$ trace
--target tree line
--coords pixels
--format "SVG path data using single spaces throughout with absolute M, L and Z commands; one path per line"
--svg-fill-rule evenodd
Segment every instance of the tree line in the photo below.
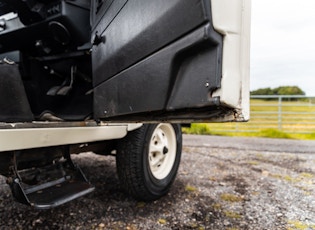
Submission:
M 281 87 L 273 88 L 269 88 L 271 87 L 266 88 L 262 88 L 252 91 L 251 90 L 251 95 L 305 95 L 305 92 L 297 86 L 279 86 Z

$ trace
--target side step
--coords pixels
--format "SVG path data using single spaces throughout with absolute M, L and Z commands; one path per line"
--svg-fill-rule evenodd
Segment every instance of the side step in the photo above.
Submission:
M 14 197 L 20 202 L 31 206 L 37 209 L 47 209 L 55 207 L 94 191 L 94 187 L 89 183 L 80 168 L 72 162 L 70 156 L 69 157 L 63 158 L 57 161 L 53 161 L 51 164 L 40 167 L 34 167 L 17 171 L 15 171 L 15 177 L 11 183 L 11 187 Z

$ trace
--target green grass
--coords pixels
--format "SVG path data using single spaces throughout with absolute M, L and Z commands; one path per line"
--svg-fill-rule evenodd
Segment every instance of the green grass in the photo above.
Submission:
M 211 124 L 198 124 L 194 123 L 196 124 L 192 124 L 191 128 L 183 128 L 183 133 L 188 134 L 208 135 L 227 136 L 235 136 L 252 137 L 256 137 L 277 138 L 289 139 L 306 140 L 315 140 L 315 133 L 305 134 L 300 134 L 288 133 L 274 129 L 264 129 L 257 132 L 232 132 L 230 131 L 226 132 L 222 130 L 220 131 L 216 131 L 211 129 Z
M 258 99 L 251 99 L 251 117 L 249 122 L 243 123 L 228 123 L 192 124 L 191 128 L 183 128 L 184 133 L 192 134 L 211 135 L 238 136 L 253 136 L 257 137 L 280 138 L 310 140 L 315 140 L 315 105 L 307 101 L 283 101 L 281 109 L 282 111 L 281 122 L 279 125 L 278 106 L 278 101 L 266 101 Z M 259 114 L 262 112 L 267 112 L 270 114 Z
M 264 137 L 281 138 L 285 138 L 289 139 L 292 138 L 290 135 L 284 132 L 274 129 L 264 129 L 266 130 L 262 130 L 259 132 L 259 136 Z

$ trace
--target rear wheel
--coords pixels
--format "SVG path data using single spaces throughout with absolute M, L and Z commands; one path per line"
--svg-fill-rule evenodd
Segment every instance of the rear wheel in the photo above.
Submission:
M 129 193 L 137 199 L 147 201 L 155 200 L 166 194 L 169 190 L 176 176 L 180 162 L 182 146 L 182 137 L 180 125 L 174 124 L 163 123 L 159 124 L 148 124 L 141 127 L 141 128 L 131 132 L 123 139 L 119 141 L 117 149 L 117 160 L 116 160 L 118 175 L 123 186 Z

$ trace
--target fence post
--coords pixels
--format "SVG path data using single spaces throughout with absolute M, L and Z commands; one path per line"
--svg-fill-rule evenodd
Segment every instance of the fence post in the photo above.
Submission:
M 281 132 L 282 128 L 282 96 L 279 96 L 278 99 L 278 128 Z

